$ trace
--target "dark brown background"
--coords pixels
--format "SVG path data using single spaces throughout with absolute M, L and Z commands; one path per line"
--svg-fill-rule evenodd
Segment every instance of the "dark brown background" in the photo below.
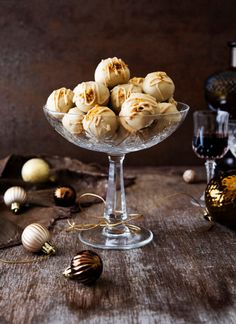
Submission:
M 130 0 L 101 1 L 97 0 L 84 1 L 80 0 L 0 0 L 0 77 L 1 123 L 0 134 L 1 138 L 0 153 L 1 157 L 11 153 L 29 154 L 42 153 L 68 155 L 90 162 L 95 161 L 106 162 L 105 155 L 77 148 L 55 133 L 44 117 L 42 107 L 51 91 L 62 86 L 73 88 L 79 82 L 93 79 L 94 70 L 101 59 L 114 56 L 122 57 L 128 64 L 134 76 L 145 76 L 149 71 L 164 70 L 174 79 L 176 86 L 176 100 L 188 103 L 192 109 L 183 126 L 171 137 L 159 145 L 146 151 L 130 154 L 127 158 L 128 163 L 138 165 L 146 164 L 161 165 L 202 163 L 193 154 L 191 148 L 192 124 L 192 111 L 204 108 L 203 82 L 209 74 L 219 69 L 224 69 L 228 63 L 228 51 L 225 42 L 236 37 L 235 0 L 164 1 Z

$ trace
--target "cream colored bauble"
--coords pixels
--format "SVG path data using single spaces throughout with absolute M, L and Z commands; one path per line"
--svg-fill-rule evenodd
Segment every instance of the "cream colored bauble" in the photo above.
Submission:
M 25 182 L 38 183 L 40 183 L 45 182 L 49 180 L 50 170 L 50 168 L 47 162 L 46 163 L 43 159 L 37 158 L 33 158 L 29 160 L 23 165 L 21 172 L 22 177 Z

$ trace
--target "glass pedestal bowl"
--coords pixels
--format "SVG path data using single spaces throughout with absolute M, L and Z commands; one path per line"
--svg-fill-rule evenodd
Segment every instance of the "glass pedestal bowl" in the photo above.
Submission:
M 128 224 L 129 216 L 127 212 L 124 186 L 123 167 L 124 158 L 127 153 L 146 149 L 159 143 L 168 137 L 178 128 L 185 118 L 190 107 L 183 103 L 178 103 L 177 106 L 178 111 L 173 113 L 153 115 L 143 115 L 143 120 L 147 126 L 138 131 L 131 131 L 127 125 L 130 117 L 121 117 L 117 116 L 111 117 L 106 117 L 114 120 L 106 120 L 105 124 L 112 125 L 116 124 L 116 129 L 112 136 L 109 127 L 105 127 L 108 131 L 106 136 L 106 132 L 100 131 L 94 134 L 94 127 L 91 126 L 90 131 L 83 130 L 81 133 L 73 133 L 67 130 L 63 125 L 62 120 L 69 113 L 60 113 L 52 111 L 44 107 L 44 112 L 47 119 L 54 129 L 61 135 L 70 142 L 80 147 L 90 150 L 106 153 L 109 159 L 109 171 L 106 201 L 104 212 L 104 217 L 107 225 L 103 227 L 97 227 L 91 230 L 81 231 L 79 236 L 81 241 L 86 244 L 97 248 L 110 249 L 129 249 L 143 246 L 152 241 L 153 235 L 151 231 L 142 227 L 133 227 Z M 102 118 L 100 115 L 97 121 L 92 126 L 101 123 Z M 73 125 L 73 115 L 70 113 L 70 117 Z

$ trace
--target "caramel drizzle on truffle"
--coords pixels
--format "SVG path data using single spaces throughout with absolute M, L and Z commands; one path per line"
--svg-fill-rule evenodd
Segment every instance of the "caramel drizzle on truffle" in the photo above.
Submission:
M 113 72 L 116 74 L 114 75 L 125 74 L 126 70 L 126 69 L 128 66 L 122 60 L 117 58 L 118 57 L 114 57 L 112 58 L 107 59 L 109 62 L 106 67 L 106 71 L 108 76 L 106 79 L 106 80 L 110 80 L 111 78 L 111 73 Z
M 92 123 L 93 122 L 98 131 L 98 135 L 100 136 L 102 131 L 102 128 L 104 128 L 108 131 L 112 130 L 111 129 L 111 127 L 108 123 L 105 125 L 102 124 L 102 120 L 103 122 L 104 120 L 101 115 L 105 112 L 111 112 L 109 108 L 96 105 L 93 109 L 89 110 L 89 111 L 85 117 L 84 117 L 87 122 L 88 120 L 88 128 L 89 130 Z M 110 116 L 110 118 L 114 118 L 116 117 L 114 113 L 114 117 L 112 116 Z M 99 129 L 100 123 L 102 127 L 100 127 Z
M 156 112 L 155 108 L 157 108 L 157 105 L 155 101 L 150 98 L 150 100 L 146 99 L 137 99 L 129 98 L 131 99 L 127 99 L 128 106 L 130 101 L 132 104 L 132 108 L 129 116 L 129 119 L 131 119 L 135 118 L 135 116 L 141 113 L 142 115 L 144 112 L 149 114 L 150 115 L 154 115 Z
M 141 86 L 142 87 L 144 79 L 143 77 L 134 77 L 127 82 L 134 85 Z
M 54 91 L 54 99 L 55 111 L 59 106 L 59 101 L 62 96 L 63 96 L 63 99 L 65 103 L 66 106 L 69 102 L 68 98 L 71 90 L 69 89 L 67 89 L 64 87 Z
M 162 82 L 166 82 L 167 83 L 172 84 L 172 81 L 165 72 L 156 72 L 155 76 L 150 82 L 150 86 L 155 86 L 157 90 L 159 95 L 162 99 L 163 101 L 164 99 L 164 98 L 159 88 L 159 84 Z
M 124 87 L 121 85 L 120 85 L 118 90 L 115 95 L 115 102 L 116 106 L 122 105 L 120 104 L 122 103 L 128 98 L 129 98 L 135 86 L 132 84 L 131 83 L 128 87 Z M 113 90 L 112 91 L 113 93 Z

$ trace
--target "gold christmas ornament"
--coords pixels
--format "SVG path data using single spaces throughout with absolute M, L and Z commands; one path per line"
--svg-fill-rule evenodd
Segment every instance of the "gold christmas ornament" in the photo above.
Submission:
M 38 183 L 40 183 L 45 182 L 49 180 L 50 172 L 50 168 L 47 162 L 42 159 L 38 158 L 34 158 L 29 160 L 23 165 L 21 172 L 22 177 L 25 182 Z
M 36 223 L 32 223 L 25 228 L 22 234 L 21 239 L 23 245 L 25 249 L 31 252 L 37 252 L 41 251 L 46 254 L 54 254 L 55 250 L 53 246 L 49 243 L 50 238 L 50 234 L 47 228 L 40 224 Z
M 103 264 L 101 259 L 99 255 L 96 253 L 92 251 L 88 250 L 83 250 L 78 253 L 71 261 L 71 265 L 64 270 L 63 274 L 66 278 L 73 279 L 77 280 L 77 281 L 86 285 L 90 285 L 94 283 L 101 276 L 103 269 Z
M 5 193 L 3 198 L 6 205 L 9 206 L 10 206 L 12 212 L 16 214 L 19 213 L 19 212 L 21 208 L 25 203 L 27 199 L 27 194 L 25 190 L 22 187 L 16 186 L 9 188 Z
M 207 186 L 205 193 L 205 199 L 207 211 L 205 218 L 215 221 L 227 226 L 231 227 L 236 228 L 236 172 L 232 172 L 235 174 L 222 175 L 211 180 Z

